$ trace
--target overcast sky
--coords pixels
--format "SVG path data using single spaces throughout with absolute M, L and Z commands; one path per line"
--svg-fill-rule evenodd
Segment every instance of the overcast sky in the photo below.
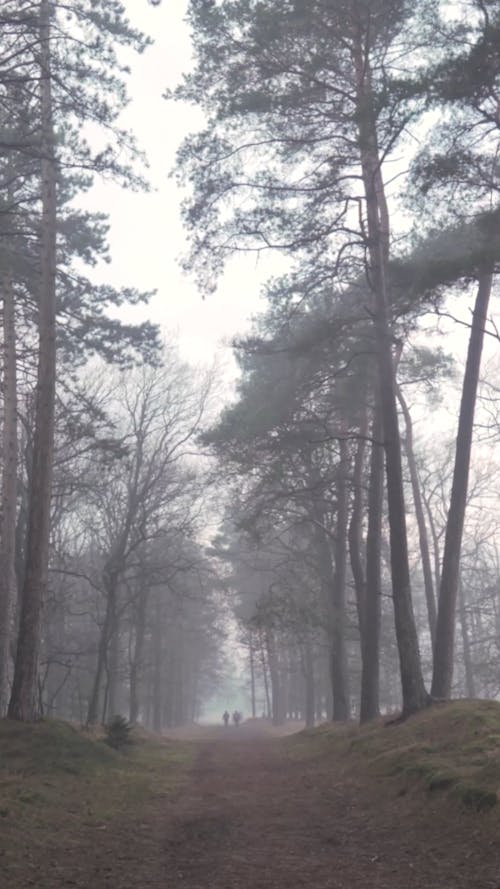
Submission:
M 258 310 L 260 285 L 270 267 L 261 259 L 257 265 L 254 258 L 235 261 L 224 276 L 217 293 L 202 299 L 194 280 L 181 271 L 178 260 L 187 247 L 179 210 L 181 194 L 175 183 L 168 175 L 174 164 L 176 150 L 184 136 L 202 124 L 200 110 L 162 99 L 165 89 L 178 83 L 184 70 L 189 69 L 192 59 L 189 30 L 184 21 L 187 0 L 163 0 L 161 7 L 152 7 L 147 0 L 125 0 L 130 20 L 156 41 L 142 56 L 130 57 L 132 72 L 129 82 L 131 103 L 121 121 L 135 133 L 150 162 L 149 178 L 156 190 L 149 194 L 128 192 L 111 185 L 99 183 L 87 197 L 86 203 L 109 214 L 111 225 L 110 240 L 112 264 L 98 268 L 99 277 L 116 285 L 132 285 L 144 290 L 157 289 L 158 293 L 148 307 L 127 311 L 127 320 L 148 317 L 161 324 L 164 330 L 177 332 L 181 354 L 194 364 L 211 362 L 216 352 L 231 376 L 232 363 L 229 342 L 234 334 L 248 329 L 248 318 Z

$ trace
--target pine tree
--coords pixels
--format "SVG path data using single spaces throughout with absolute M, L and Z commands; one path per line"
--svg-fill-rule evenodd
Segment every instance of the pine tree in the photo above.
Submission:
M 178 97 L 201 104 L 208 116 L 207 129 L 186 142 L 179 155 L 181 174 L 191 183 L 194 194 L 186 203 L 185 216 L 193 244 L 189 262 L 198 268 L 203 288 L 210 288 L 231 252 L 279 249 L 301 260 L 321 282 L 351 283 L 366 269 L 371 295 L 369 310 L 376 345 L 387 476 L 394 610 L 402 679 L 404 714 L 414 712 L 427 704 L 428 698 L 423 682 L 411 596 L 393 351 L 394 319 L 387 275 L 391 242 L 389 214 L 382 175 L 383 159 L 392 151 L 412 115 L 399 88 L 389 89 L 390 78 L 404 52 L 409 58 L 418 45 L 413 4 L 402 2 L 381 3 L 376 0 L 304 3 L 284 1 L 270 5 L 240 0 L 229 5 L 192 4 L 190 13 L 198 65 L 177 92 Z M 418 10 L 420 20 L 433 4 L 422 3 Z

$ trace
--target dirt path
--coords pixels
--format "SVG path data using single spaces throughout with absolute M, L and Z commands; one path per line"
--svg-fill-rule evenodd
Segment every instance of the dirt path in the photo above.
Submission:
M 482 816 L 436 809 L 419 794 L 412 798 L 378 798 L 374 787 L 361 790 L 357 780 L 342 773 L 342 765 L 329 762 L 291 763 L 282 744 L 273 739 L 241 739 L 237 742 L 207 741 L 202 743 L 190 793 L 184 797 L 165 837 L 164 850 L 166 871 L 170 889 L 301 889 L 478 889 L 500 889 L 500 838 L 492 832 L 489 820 Z
M 243 727 L 224 733 L 223 729 L 196 742 L 197 757 L 184 790 L 177 798 L 155 796 L 138 819 L 131 810 L 112 830 L 93 829 L 83 837 L 79 845 L 62 856 L 59 849 L 52 857 L 45 844 L 43 864 L 33 862 L 32 880 L 10 883 L 16 887 L 99 889 L 326 889 L 500 889 L 500 838 L 495 831 L 497 815 L 468 813 L 451 806 L 448 812 L 442 799 L 417 791 L 398 796 L 395 784 L 382 785 L 380 777 L 368 779 L 352 772 L 352 763 L 332 762 L 331 755 L 295 762 L 292 745 L 282 739 L 249 734 Z

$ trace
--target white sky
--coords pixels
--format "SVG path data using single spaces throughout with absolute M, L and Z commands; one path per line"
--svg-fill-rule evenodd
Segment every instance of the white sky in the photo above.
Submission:
M 156 43 L 141 56 L 130 56 L 132 71 L 128 86 L 132 102 L 120 122 L 134 132 L 150 163 L 149 178 L 156 191 L 148 194 L 130 192 L 109 184 L 98 183 L 87 196 L 85 204 L 109 214 L 111 224 L 110 239 L 112 263 L 98 267 L 98 278 L 115 285 L 131 285 L 145 290 L 157 289 L 158 293 L 148 306 L 127 310 L 126 320 L 142 320 L 147 317 L 177 335 L 182 356 L 194 364 L 210 363 L 216 355 L 230 378 L 235 374 L 229 343 L 231 337 L 248 329 L 248 318 L 259 309 L 260 285 L 270 270 L 270 262 L 250 257 L 231 262 L 218 290 L 203 300 L 193 278 L 182 273 L 178 259 L 185 252 L 187 243 L 180 216 L 181 193 L 174 180 L 168 176 L 174 164 L 176 150 L 185 135 L 199 127 L 203 119 L 198 109 L 165 100 L 162 96 L 166 88 L 175 86 L 191 63 L 191 49 L 188 28 L 184 21 L 187 0 L 163 0 L 160 7 L 152 7 L 147 0 L 124 0 L 131 22 L 153 38 Z

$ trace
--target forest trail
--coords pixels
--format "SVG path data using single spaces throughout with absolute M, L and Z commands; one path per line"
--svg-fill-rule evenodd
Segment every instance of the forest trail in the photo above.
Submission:
M 381 795 L 380 780 L 367 787 L 366 781 L 329 759 L 294 762 L 293 747 L 289 748 L 277 739 L 245 736 L 244 728 L 237 739 L 237 729 L 225 740 L 202 741 L 190 785 L 177 806 L 174 817 L 167 822 L 163 849 L 165 871 L 170 889 L 321 889 L 486 889 L 500 889 L 500 850 L 498 839 L 487 817 L 432 805 L 421 794 L 410 796 Z
M 350 755 L 335 758 L 330 750 L 313 747 L 306 736 L 276 737 L 259 727 L 245 726 L 202 730 L 184 736 L 192 762 L 175 791 L 165 793 L 160 770 L 149 794 L 130 801 L 113 822 L 99 824 L 62 812 L 60 832 L 33 832 L 26 854 L 8 873 L 5 889 L 64 889 L 295 889 L 500 889 L 500 853 L 497 808 L 479 813 L 456 806 L 440 794 L 425 793 L 415 782 L 403 794 L 400 778 L 382 778 Z

